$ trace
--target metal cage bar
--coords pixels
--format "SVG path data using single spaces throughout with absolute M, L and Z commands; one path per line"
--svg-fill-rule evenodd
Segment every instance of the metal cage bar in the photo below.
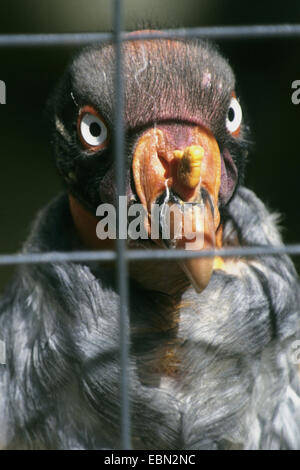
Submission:
M 249 39 L 285 38 L 300 37 L 300 24 L 278 24 L 276 25 L 253 25 L 231 26 L 219 26 L 160 30 L 156 32 L 147 32 L 137 35 L 121 32 L 120 37 L 123 41 L 168 38 L 202 38 L 227 40 L 238 39 Z M 32 47 L 36 46 L 40 47 L 55 46 L 76 46 L 90 44 L 96 42 L 106 42 L 114 40 L 114 33 L 59 33 L 57 34 L 10 34 L 0 35 L 0 48 L 15 47 Z
M 131 432 L 129 402 L 129 306 L 128 265 L 126 239 L 117 238 L 117 281 L 119 294 L 120 310 L 120 390 L 121 416 L 121 439 L 122 449 L 131 450 Z M 123 68 L 123 55 L 122 51 L 123 43 L 121 36 L 123 25 L 123 0 L 114 0 L 114 37 L 116 56 L 115 79 L 115 150 L 116 180 L 118 196 L 125 196 L 126 192 L 126 163 L 124 157 L 124 121 L 123 117 L 124 111 Z M 122 222 L 118 217 L 118 225 Z
M 154 250 L 134 250 L 126 251 L 124 256 L 129 261 L 162 260 L 166 259 L 171 260 L 177 260 L 191 258 L 211 257 L 218 256 L 226 258 L 233 257 L 273 256 L 288 255 L 300 256 L 300 244 L 293 245 L 265 246 L 231 247 L 214 250 L 191 251 L 179 250 L 164 250 L 160 249 Z M 27 253 L 0 255 L 0 266 L 6 266 L 27 264 L 63 263 L 70 262 L 112 262 L 116 260 L 118 255 L 115 251 L 105 250 L 101 251 L 87 251 L 57 252 Z

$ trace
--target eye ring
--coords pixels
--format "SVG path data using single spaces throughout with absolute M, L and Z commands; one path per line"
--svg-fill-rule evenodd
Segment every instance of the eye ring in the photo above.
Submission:
M 106 147 L 108 142 L 108 129 L 103 119 L 97 111 L 91 106 L 84 106 L 80 111 L 78 118 L 77 125 L 77 130 L 79 138 L 83 146 L 87 149 L 92 151 L 96 151 L 102 149 Z
M 226 127 L 229 132 L 234 136 L 238 136 L 240 132 L 240 128 L 242 120 L 242 109 L 236 97 L 234 95 L 231 99 L 226 118 Z

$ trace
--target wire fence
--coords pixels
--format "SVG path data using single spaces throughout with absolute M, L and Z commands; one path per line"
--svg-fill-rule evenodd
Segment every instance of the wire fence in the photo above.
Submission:
M 117 172 L 116 179 L 119 197 L 125 195 L 125 163 L 123 158 L 124 148 L 123 96 L 122 57 L 122 42 L 130 40 L 147 40 L 162 38 L 203 38 L 229 40 L 236 39 L 241 40 L 300 37 L 300 24 L 229 26 L 203 27 L 195 28 L 165 30 L 154 32 L 147 32 L 136 35 L 123 32 L 123 0 L 114 0 L 114 33 L 52 34 L 38 34 L 0 35 L 0 48 L 21 47 L 78 46 L 92 43 L 113 41 L 116 48 L 115 101 L 116 112 L 115 117 L 115 155 Z M 171 259 L 176 260 L 199 257 L 212 257 L 216 256 L 227 257 L 277 256 L 285 254 L 294 255 L 300 255 L 300 244 L 280 246 L 254 246 L 230 248 L 215 250 L 204 250 L 200 252 L 180 250 L 127 250 L 126 241 L 118 238 L 115 251 L 88 251 L 33 253 L 0 255 L 0 266 L 9 265 L 76 262 L 116 262 L 118 287 L 120 298 L 120 356 L 121 374 L 120 378 L 121 422 L 121 440 L 123 449 L 131 449 L 131 430 L 128 374 L 129 356 L 129 298 L 128 275 L 128 262 L 132 261 L 159 260 Z
M 147 40 L 165 38 L 180 38 L 185 39 L 198 37 L 210 39 L 220 39 L 224 40 L 243 39 L 248 40 L 252 39 L 283 38 L 300 37 L 300 24 L 282 24 L 278 25 L 265 25 L 231 26 L 200 27 L 194 28 L 161 30 L 156 32 L 146 32 L 136 35 L 131 33 L 121 32 L 119 36 L 122 41 L 143 40 Z M 32 47 L 36 46 L 40 47 L 55 46 L 74 46 L 85 45 L 96 42 L 106 42 L 113 41 L 115 36 L 113 33 L 60 33 L 58 34 L 30 34 L 0 35 L 0 47 Z
M 124 258 L 128 261 L 167 260 L 180 260 L 190 258 L 199 258 L 220 256 L 224 258 L 237 257 L 272 256 L 286 254 L 296 256 L 300 256 L 300 244 L 287 245 L 273 246 L 268 245 L 264 246 L 254 246 L 227 248 L 212 250 L 188 251 L 179 249 L 173 250 L 165 250 L 161 249 L 151 250 L 147 249 L 143 250 L 126 250 L 126 244 L 123 250 Z M 0 266 L 27 264 L 62 263 L 71 262 L 80 262 L 84 261 L 91 262 L 113 262 L 118 260 L 118 252 L 109 250 L 101 251 L 84 251 L 62 252 L 50 252 L 0 255 Z

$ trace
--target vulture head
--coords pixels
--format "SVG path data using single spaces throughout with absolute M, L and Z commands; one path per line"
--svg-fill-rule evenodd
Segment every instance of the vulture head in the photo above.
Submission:
M 124 43 L 124 61 L 123 66 L 125 107 L 124 111 L 126 175 L 126 192 L 128 207 L 139 202 L 144 209 L 144 227 L 149 235 L 148 239 L 128 240 L 129 247 L 157 247 L 202 249 L 222 246 L 222 228 L 227 206 L 243 176 L 246 155 L 245 130 L 240 103 L 236 93 L 234 73 L 228 63 L 213 46 L 203 40 L 132 40 Z M 115 50 L 112 44 L 88 47 L 76 57 L 66 71 L 52 101 L 52 119 L 54 152 L 58 168 L 68 188 L 72 215 L 80 237 L 85 246 L 95 249 L 111 247 L 110 242 L 101 240 L 96 236 L 96 209 L 101 204 L 117 204 L 117 191 L 115 182 L 116 166 L 114 155 Z M 199 292 L 206 286 L 214 269 L 221 267 L 214 259 L 192 259 L 181 264 L 175 274 L 194 285 Z M 153 204 L 176 209 L 168 221 L 169 237 L 163 237 L 164 219 L 160 218 L 158 238 L 151 237 Z M 177 226 L 176 210 L 181 215 L 186 209 L 184 222 Z M 133 276 L 141 280 L 145 268 L 133 270 Z M 152 272 L 145 277 L 155 282 L 157 275 Z M 167 267 L 162 279 L 172 276 Z

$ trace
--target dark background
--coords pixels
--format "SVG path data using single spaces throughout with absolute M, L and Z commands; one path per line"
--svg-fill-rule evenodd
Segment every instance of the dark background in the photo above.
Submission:
M 45 103 L 75 49 L 58 47 L 54 48 L 33 48 L 0 49 L 0 79 L 7 83 L 7 104 L 0 107 L 0 253 L 17 252 L 20 248 L 36 212 L 60 190 L 61 184 L 53 164 L 43 115 Z M 247 114 L 252 128 L 252 137 L 255 144 L 251 152 L 246 181 L 268 205 L 272 209 L 282 214 L 283 235 L 285 242 L 300 242 L 299 210 L 298 206 L 300 185 L 298 181 L 300 170 L 299 145 L 300 106 L 293 105 L 291 101 L 291 82 L 300 78 L 300 39 L 275 39 L 277 40 L 219 41 L 220 48 L 229 59 L 237 75 L 244 110 Z M 240 0 L 126 0 L 125 5 L 127 29 L 134 29 L 150 23 L 166 28 L 196 26 L 247 24 L 295 23 L 300 22 L 300 1 L 255 1 L 244 2 Z M 11 0 L 0 5 L 0 33 L 34 33 L 111 31 L 113 0 Z M 12 273 L 12 268 L 0 268 L 0 291 Z M 295 259 L 299 270 L 300 263 Z

